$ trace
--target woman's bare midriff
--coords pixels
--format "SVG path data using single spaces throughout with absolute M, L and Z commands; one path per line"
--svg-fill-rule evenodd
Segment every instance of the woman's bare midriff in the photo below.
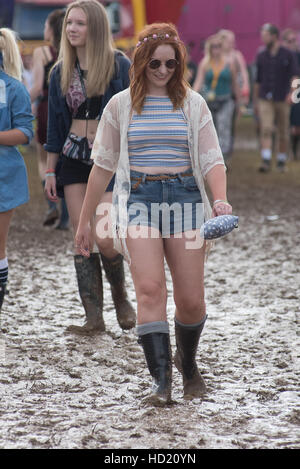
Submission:
M 70 131 L 71 132 L 80 137 L 88 136 L 86 137 L 92 142 L 94 141 L 96 134 L 99 121 L 93 120 L 85 120 L 73 119 Z M 182 167 L 167 167 L 169 166 L 150 167 L 130 166 L 130 169 L 136 171 L 148 174 L 171 174 L 180 173 L 185 171 L 191 167 L 190 164 Z M 86 122 L 87 124 L 87 135 L 86 132 Z
M 89 120 L 73 119 L 72 124 L 70 130 L 71 133 L 73 133 L 79 137 L 83 137 L 87 136 L 88 140 L 92 142 L 94 141 L 96 134 L 99 121 L 97 120 Z
M 172 174 L 181 173 L 192 167 L 189 165 L 185 166 L 179 167 L 166 167 L 162 166 L 156 167 L 148 167 L 134 166 L 130 166 L 130 169 L 136 171 L 148 174 Z M 192 168 L 191 171 L 192 173 Z

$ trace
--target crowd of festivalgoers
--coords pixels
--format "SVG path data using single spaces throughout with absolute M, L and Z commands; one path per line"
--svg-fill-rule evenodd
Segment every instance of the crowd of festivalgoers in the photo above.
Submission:
M 293 79 L 300 77 L 300 44 L 297 31 L 287 28 L 280 31 L 274 24 L 266 23 L 261 28 L 261 45 L 258 49 L 255 63 L 247 64 L 242 51 L 237 49 L 234 31 L 223 29 L 208 37 L 204 42 L 203 57 L 197 65 L 190 57 L 190 50 L 195 47 L 194 43 L 187 44 L 187 79 L 191 87 L 205 98 L 211 111 L 225 161 L 229 167 L 234 145 L 235 126 L 237 118 L 245 112 L 253 113 L 257 126 L 261 151 L 261 166 L 257 169 L 263 173 L 271 170 L 272 153 L 274 149 L 274 135 L 277 135 L 277 152 L 276 165 L 278 170 L 285 171 L 289 158 L 298 159 L 297 150 L 300 137 L 300 105 L 297 105 L 298 96 L 292 86 Z M 59 27 L 54 23 L 58 21 L 61 28 L 63 10 L 58 10 L 45 23 L 45 38 L 51 45 L 35 49 L 33 61 L 28 56 L 24 56 L 23 80 L 30 93 L 38 125 L 36 139 L 40 177 L 44 185 L 45 157 L 43 146 L 45 139 L 40 144 L 41 134 L 46 135 L 47 110 L 47 79 L 45 74 L 54 63 L 55 46 L 53 45 L 60 33 Z M 45 225 L 54 223 L 60 217 L 55 203 L 48 200 L 49 208 L 44 221 Z M 68 223 L 68 213 L 62 201 L 61 212 L 61 220 L 56 227 L 64 229 Z M 131 58 L 133 50 L 123 51 Z M 49 24 L 53 20 L 53 33 Z M 39 108 L 43 108 L 43 112 L 38 112 Z

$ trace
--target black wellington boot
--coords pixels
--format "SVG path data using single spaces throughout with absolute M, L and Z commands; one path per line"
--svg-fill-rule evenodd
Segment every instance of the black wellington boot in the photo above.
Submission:
M 115 306 L 118 323 L 123 330 L 127 330 L 133 328 L 136 322 L 136 314 L 132 306 L 127 297 L 125 282 L 125 277 L 123 261 L 123 257 L 120 253 L 114 259 L 109 259 L 101 254 L 102 264 L 106 274 L 107 279 L 111 287 L 112 298 Z
M 295 160 L 299 159 L 297 157 L 297 153 L 298 145 L 300 137 L 299 135 L 291 135 L 291 146 L 293 158 Z
M 79 292 L 86 315 L 86 320 L 83 326 L 70 325 L 67 329 L 67 331 L 83 335 L 90 335 L 105 331 L 105 326 L 102 313 L 103 311 L 103 295 L 102 274 L 99 253 L 92 253 L 89 258 L 87 258 L 81 255 L 75 255 L 74 260 L 77 277 Z
M 148 400 L 154 404 L 161 405 L 166 404 L 171 402 L 172 365 L 171 356 L 170 335 L 165 333 L 154 332 L 139 336 L 138 342 L 142 345 L 144 352 L 148 368 L 153 379 L 152 392 L 148 399 Z
M 198 369 L 195 359 L 200 336 L 204 327 L 205 319 L 200 324 L 193 326 L 188 326 L 182 325 L 175 320 L 175 333 L 177 349 L 175 355 L 174 362 L 176 367 L 181 373 L 183 378 L 184 396 L 186 398 L 201 397 L 206 391 L 206 385 Z
M 1 312 L 2 305 L 3 303 L 4 297 L 6 290 L 6 285 L 2 283 L 0 283 L 0 314 Z

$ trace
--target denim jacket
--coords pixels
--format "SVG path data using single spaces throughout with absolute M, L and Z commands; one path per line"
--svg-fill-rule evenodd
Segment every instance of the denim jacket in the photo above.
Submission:
M 23 132 L 28 139 L 28 143 L 33 136 L 33 129 L 32 125 L 33 117 L 31 113 L 31 107 L 29 95 L 25 87 L 21 82 L 5 73 L 0 68 L 0 131 L 5 131 L 13 129 L 17 129 Z M 1 67 L 1 60 L 0 65 Z
M 59 63 L 54 69 L 51 75 L 49 86 L 48 109 L 47 143 L 43 146 L 47 152 L 56 153 L 60 154 L 72 123 L 72 117 L 66 102 L 66 97 L 62 94 L 60 82 L 61 78 L 60 68 L 61 66 Z M 116 72 L 107 89 L 102 98 L 101 104 L 100 115 L 102 115 L 103 110 L 113 95 L 129 87 L 129 71 L 130 63 L 129 59 L 120 52 L 116 51 L 115 54 Z
M 16 129 L 20 130 L 27 138 L 29 143 L 33 135 L 33 130 L 30 97 L 25 87 L 21 82 L 5 73 L 2 69 L 2 55 L 0 52 L 0 132 Z M 26 168 L 25 164 L 17 146 L 9 145 L 0 145 L 0 212 L 5 212 L 27 202 L 29 198 Z

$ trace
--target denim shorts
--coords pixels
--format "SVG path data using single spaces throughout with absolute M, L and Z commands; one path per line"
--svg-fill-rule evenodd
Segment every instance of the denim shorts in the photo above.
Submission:
M 152 227 L 158 229 L 162 237 L 169 237 L 174 234 L 197 229 L 201 227 L 204 221 L 204 213 L 201 195 L 192 172 L 192 168 L 180 173 L 172 174 L 172 179 L 151 180 L 147 180 L 148 176 L 163 177 L 171 175 L 169 174 L 152 175 L 130 170 L 131 184 L 131 192 L 127 203 L 128 215 L 128 226 L 136 225 Z

